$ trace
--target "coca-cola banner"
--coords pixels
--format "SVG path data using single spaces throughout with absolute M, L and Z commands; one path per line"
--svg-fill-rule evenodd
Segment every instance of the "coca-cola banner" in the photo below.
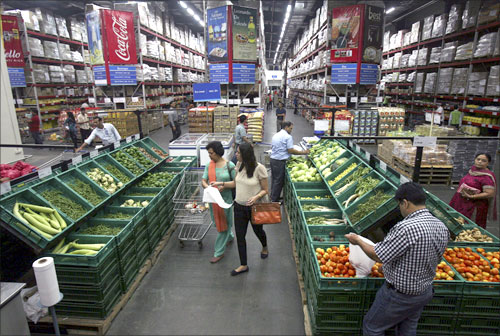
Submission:
M 133 13 L 131 12 L 111 10 L 102 10 L 102 14 L 104 25 L 104 30 L 106 38 L 108 60 L 110 64 L 137 64 L 137 59 L 135 37 L 133 21 Z
M 5 55 L 7 67 L 24 67 L 25 63 L 23 54 L 18 25 L 18 20 L 16 16 L 1 15 L 2 25 L 3 39 L 5 51 Z

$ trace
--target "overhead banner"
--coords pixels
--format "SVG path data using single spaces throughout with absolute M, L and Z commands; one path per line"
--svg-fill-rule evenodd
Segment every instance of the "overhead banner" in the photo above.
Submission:
M 8 73 L 11 86 L 12 87 L 26 87 L 26 80 L 25 75 L 24 68 L 8 68 Z
M 127 66 L 109 65 L 110 79 L 110 85 L 137 85 L 136 71 L 137 71 L 135 66 Z
M 355 84 L 357 75 L 358 65 L 357 63 L 347 63 L 343 64 L 333 64 L 331 74 L 331 84 Z
M 363 5 L 354 5 L 345 7 L 333 8 L 332 13 L 332 33 L 331 37 L 332 41 L 331 58 L 331 62 L 336 63 L 357 62 L 359 53 L 360 44 L 362 40 L 361 35 L 361 19 L 363 12 Z
M 249 64 L 233 63 L 232 66 L 233 74 L 232 78 L 232 82 L 235 84 L 254 84 L 255 82 L 255 64 Z
M 21 43 L 18 24 L 18 20 L 16 16 L 5 15 L 1 15 L 2 25 L 2 31 L 7 67 L 24 67 L 25 65 L 24 57 Z
M 195 102 L 216 101 L 221 101 L 221 95 L 220 84 L 216 83 L 193 83 L 193 99 Z
M 87 29 L 90 60 L 91 65 L 104 64 L 104 56 L 102 40 L 101 31 L 101 24 L 100 15 L 99 11 L 93 11 L 86 14 L 86 23 Z
M 362 63 L 374 63 L 379 64 L 381 60 L 382 50 L 384 8 L 369 5 L 365 5 L 365 11 L 363 33 L 363 42 Z
M 365 84 L 367 85 L 372 84 L 376 84 L 378 80 L 378 73 L 379 69 L 377 64 L 361 64 L 360 77 L 359 85 L 360 84 Z
M 212 8 L 207 10 L 207 33 L 208 39 L 207 44 L 208 62 L 220 62 L 228 60 L 227 31 L 227 6 L 221 6 L 223 7 Z
M 221 64 L 210 64 L 209 66 L 209 70 L 210 82 L 213 83 L 229 83 L 229 64 L 227 63 L 223 63 Z
M 233 6 L 232 15 L 232 36 L 233 56 L 233 60 L 255 61 L 257 57 L 257 50 L 256 46 L 257 34 L 257 9 L 237 6 Z
M 110 64 L 137 64 L 137 60 L 135 36 L 133 18 L 133 13 L 131 12 L 103 9 L 105 10 L 101 10 L 104 24 L 104 31 L 106 35 L 106 39 L 108 60 Z

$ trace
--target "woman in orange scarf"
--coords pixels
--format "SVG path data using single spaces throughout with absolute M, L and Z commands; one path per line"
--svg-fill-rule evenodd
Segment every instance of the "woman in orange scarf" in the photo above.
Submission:
M 218 188 L 225 203 L 233 203 L 232 191 L 223 184 L 234 180 L 235 174 L 234 163 L 228 161 L 223 158 L 224 153 L 224 149 L 220 141 L 213 141 L 206 146 L 211 162 L 205 167 L 205 171 L 202 177 L 202 187 L 207 188 L 212 182 L 221 182 L 222 184 Z M 235 238 L 232 232 L 233 220 L 233 211 L 232 207 L 225 209 L 222 208 L 215 203 L 210 203 L 212 221 L 215 223 L 218 233 L 215 243 L 215 248 L 214 257 L 209 261 L 214 264 L 223 258 L 226 246 L 229 243 Z

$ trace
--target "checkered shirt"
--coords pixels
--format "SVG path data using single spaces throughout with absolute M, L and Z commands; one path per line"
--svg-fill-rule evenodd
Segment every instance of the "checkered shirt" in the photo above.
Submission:
M 441 260 L 449 239 L 449 232 L 446 226 L 426 209 L 422 209 L 412 213 L 393 227 L 383 241 L 375 244 L 375 253 L 383 263 L 383 269 L 386 281 L 392 284 L 399 292 L 410 295 L 418 295 L 424 293 L 432 283 L 436 270 L 437 265 Z

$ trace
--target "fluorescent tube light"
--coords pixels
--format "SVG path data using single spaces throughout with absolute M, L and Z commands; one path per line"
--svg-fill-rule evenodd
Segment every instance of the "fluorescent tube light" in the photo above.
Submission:
M 191 15 L 193 16 L 195 14 L 193 10 L 194 9 L 188 8 L 187 7 L 187 12 Z
M 187 6 L 184 1 L 179 1 L 179 3 L 181 6 L 182 7 L 186 9 L 187 7 Z
M 387 9 L 385 13 L 388 14 L 394 11 L 395 9 L 395 7 L 392 7 L 388 9 L 388 11 Z

